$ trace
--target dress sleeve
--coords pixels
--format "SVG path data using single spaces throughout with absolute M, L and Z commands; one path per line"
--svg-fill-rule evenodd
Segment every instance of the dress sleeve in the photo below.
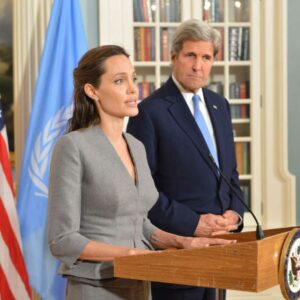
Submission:
M 79 150 L 72 139 L 68 135 L 64 135 L 56 144 L 53 153 L 50 168 L 49 190 L 48 211 L 48 242 L 51 253 L 58 259 L 70 267 L 76 262 L 85 246 L 90 240 L 80 234 L 81 210 L 81 199 L 82 169 Z
M 144 218 L 143 227 L 143 234 L 145 237 L 149 242 L 151 241 L 151 237 L 153 233 L 157 228 L 158 227 L 154 226 L 148 218 Z

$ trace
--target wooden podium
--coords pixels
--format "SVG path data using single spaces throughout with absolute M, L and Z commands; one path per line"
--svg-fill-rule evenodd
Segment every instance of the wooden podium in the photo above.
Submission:
M 228 289 L 246 291 L 259 292 L 279 284 L 279 268 L 285 241 L 294 227 L 265 230 L 265 239 L 256 241 L 255 232 L 248 232 L 221 236 L 224 238 L 237 240 L 237 243 L 224 246 L 211 246 L 207 248 L 157 251 L 153 253 L 143 255 L 120 257 L 115 259 L 114 264 L 115 277 L 160 282 L 181 284 L 216 288 L 221 289 Z

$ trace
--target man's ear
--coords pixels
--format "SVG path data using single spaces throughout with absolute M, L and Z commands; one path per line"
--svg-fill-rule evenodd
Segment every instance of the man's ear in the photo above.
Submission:
M 177 55 L 173 52 L 171 51 L 170 53 L 171 63 L 174 63 L 174 59 L 175 60 Z

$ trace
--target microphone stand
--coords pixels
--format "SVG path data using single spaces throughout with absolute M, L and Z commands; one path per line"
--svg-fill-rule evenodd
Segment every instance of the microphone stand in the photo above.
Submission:
M 242 198 L 237 192 L 233 186 L 226 177 L 221 170 L 215 161 L 215 160 L 210 152 L 208 155 L 215 168 L 218 172 L 222 178 L 228 186 L 229 187 L 231 192 L 236 196 L 243 205 L 250 213 L 254 219 L 256 223 L 256 238 L 257 240 L 261 240 L 265 238 L 264 233 L 261 226 L 258 221 L 255 215 L 250 208 L 243 200 Z

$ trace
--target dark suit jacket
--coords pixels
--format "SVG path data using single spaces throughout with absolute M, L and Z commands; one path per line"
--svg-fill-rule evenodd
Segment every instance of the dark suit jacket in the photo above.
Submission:
M 199 215 L 206 213 L 221 214 L 230 208 L 243 216 L 243 207 L 239 200 L 231 193 L 228 186 L 218 175 L 208 156 L 209 150 L 199 129 L 182 95 L 170 77 L 164 85 L 139 104 L 139 113 L 136 117 L 130 118 L 127 130 L 144 143 L 150 168 L 157 188 L 160 193 L 159 199 L 150 211 L 148 215 L 153 224 L 164 230 L 178 234 L 192 236 L 199 221 Z M 235 187 L 239 190 L 239 181 L 236 166 L 235 152 L 229 105 L 226 99 L 207 89 L 203 89 L 204 96 L 214 130 L 220 167 L 225 175 Z

